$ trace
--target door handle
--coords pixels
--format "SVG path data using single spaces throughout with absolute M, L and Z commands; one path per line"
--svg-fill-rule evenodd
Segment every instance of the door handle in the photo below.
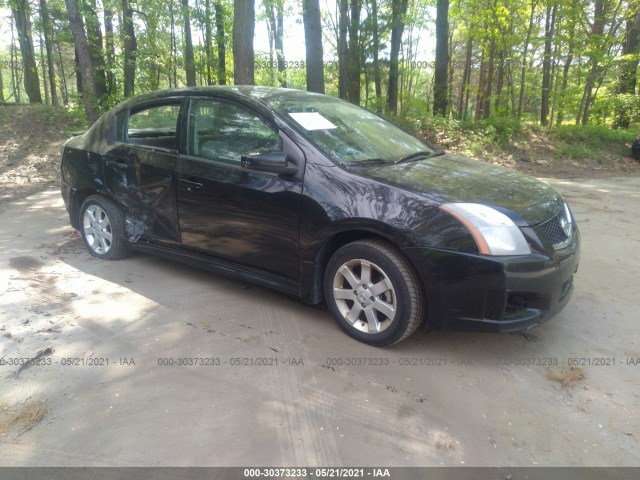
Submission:
M 184 185 L 187 190 L 187 191 L 191 192 L 202 189 L 204 185 L 200 182 L 199 182 L 192 178 L 187 178 L 189 179 L 180 179 L 180 182 Z

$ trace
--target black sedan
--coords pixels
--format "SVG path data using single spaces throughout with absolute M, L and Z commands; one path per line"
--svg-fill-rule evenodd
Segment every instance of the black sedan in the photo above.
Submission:
M 434 329 L 451 328 L 482 331 L 519 331 L 540 324 L 558 313 L 568 303 L 579 258 L 579 235 L 571 210 L 558 193 L 545 183 L 487 164 L 446 153 L 421 141 L 373 113 L 335 98 L 301 91 L 260 87 L 209 87 L 154 92 L 129 99 L 109 111 L 85 133 L 66 142 L 61 158 L 62 193 L 73 227 L 79 229 L 88 251 L 97 258 L 121 259 L 132 249 L 149 252 L 286 292 L 313 304 L 325 301 L 340 326 L 351 336 L 370 345 L 389 345 L 408 337 L 423 323 Z

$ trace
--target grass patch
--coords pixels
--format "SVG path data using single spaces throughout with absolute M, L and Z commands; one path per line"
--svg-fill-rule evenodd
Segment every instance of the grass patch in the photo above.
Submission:
M 629 146 L 635 136 L 635 132 L 622 129 L 614 129 L 604 126 L 588 126 L 562 125 L 548 130 L 548 136 L 555 144 L 555 158 L 561 158 L 565 157 L 574 160 L 592 159 L 604 164 L 614 156 L 629 156 Z
M 549 129 L 551 136 L 557 139 L 573 142 L 577 142 L 593 146 L 597 146 L 606 143 L 622 143 L 632 141 L 635 135 L 628 130 L 624 129 L 613 129 L 607 126 L 591 125 L 584 126 L 570 125 L 563 125 L 555 127 Z
M 546 378 L 549 380 L 559 382 L 562 387 L 567 387 L 585 379 L 586 377 L 584 369 L 579 367 L 574 366 L 570 366 L 567 370 L 562 370 L 559 372 L 555 372 L 552 370 L 547 370 Z
M 41 420 L 48 410 L 48 404 L 43 401 L 30 400 L 18 405 L 11 407 L 3 406 L 0 418 L 0 435 L 5 435 L 11 432 L 16 432 L 20 435 L 30 429 Z
M 568 158 L 574 160 L 578 160 L 588 158 L 592 158 L 601 163 L 602 163 L 599 150 L 588 145 L 579 143 L 568 143 L 562 140 L 560 140 L 555 142 L 554 158 Z

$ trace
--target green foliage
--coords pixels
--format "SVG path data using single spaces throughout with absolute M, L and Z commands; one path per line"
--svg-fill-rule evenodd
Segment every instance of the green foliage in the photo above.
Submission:
M 387 118 L 400 126 L 440 148 L 469 157 L 495 159 L 528 156 L 530 151 L 536 151 L 536 156 L 547 156 L 553 159 L 570 159 L 574 161 L 584 161 L 595 160 L 601 163 L 608 163 L 628 155 L 630 142 L 636 136 L 636 132 L 623 129 L 612 129 L 606 125 L 564 125 L 556 127 L 541 127 L 533 123 L 520 123 L 512 119 L 501 117 L 495 117 L 474 122 L 462 121 L 425 114 L 426 108 L 417 102 L 408 106 L 397 116 L 385 114 Z
M 617 113 L 615 114 L 622 114 L 628 116 L 632 124 L 636 124 L 640 123 L 640 96 L 633 94 L 618 94 L 608 98 L 609 105 L 609 109 Z
M 572 125 L 564 125 L 550 130 L 549 137 L 555 141 L 555 148 L 554 157 L 560 158 L 566 157 L 574 160 L 595 159 L 601 163 L 605 162 L 612 156 L 624 156 L 628 154 L 630 141 L 635 137 L 635 133 L 622 129 L 612 129 L 607 126 L 597 125 L 580 126 Z
M 602 137 L 621 117 L 633 124 L 640 125 L 640 95 L 619 94 L 623 67 L 638 60 L 638 54 L 621 54 L 628 20 L 637 13 L 638 2 L 610 0 L 598 2 L 518 0 L 450 0 L 451 88 L 447 118 L 432 117 L 433 71 L 425 45 L 434 28 L 434 0 L 410 1 L 406 16 L 400 62 L 399 112 L 390 118 L 406 129 L 424 136 L 440 146 L 474 156 L 526 144 L 527 134 L 539 134 L 555 141 L 554 156 L 578 158 L 599 154 L 599 145 L 592 142 L 592 135 L 604 142 L 622 144 L 629 134 L 623 131 L 620 138 Z M 186 85 L 184 23 L 181 1 L 130 0 L 134 7 L 134 25 L 137 43 L 135 93 Z M 369 110 L 382 113 L 386 110 L 392 8 L 390 1 L 377 0 L 377 24 L 373 20 L 373 2 L 361 2 L 359 37 L 361 60 L 361 98 Z M 230 0 L 208 0 L 208 14 L 205 0 L 189 0 L 197 85 L 208 84 L 208 61 L 213 84 L 218 82 L 217 58 L 220 52 L 216 40 L 216 5 L 223 5 L 222 23 L 225 36 L 227 84 L 233 84 L 232 32 L 234 3 Z M 62 67 L 70 102 L 68 109 L 72 117 L 83 118 L 81 97 L 76 92 L 73 37 L 70 30 L 64 0 L 47 0 L 53 28 L 54 55 L 59 99 L 62 95 Z M 109 0 L 96 3 L 100 22 L 105 22 L 104 8 L 113 12 L 113 41 L 115 54 L 105 67 L 115 87 L 101 103 L 103 112 L 123 98 L 123 67 L 122 2 Z M 536 131 L 532 125 L 540 122 L 543 49 L 548 6 L 557 7 L 551 48 L 554 68 L 550 96 L 550 121 L 562 127 Z M 324 79 L 327 94 L 337 96 L 339 76 L 335 35 L 337 31 L 336 3 L 321 1 L 324 41 Z M 4 47 L 0 52 L 5 98 L 12 93 L 11 59 L 18 79 L 18 91 L 25 100 L 20 69 L 20 50 L 15 41 L 13 50 Z M 257 85 L 277 86 L 280 82 L 269 53 L 256 53 L 255 78 Z M 302 20 L 299 1 L 277 0 L 284 3 L 285 54 L 292 42 L 304 43 L 304 37 L 292 38 L 291 27 Z M 288 88 L 306 89 L 305 68 L 300 65 L 288 67 L 285 74 Z M 585 93 L 590 94 L 586 122 L 601 129 L 566 130 L 582 112 Z M 468 97 L 464 103 L 460 100 L 468 40 L 471 40 Z M 37 2 L 31 2 L 31 21 L 37 46 L 42 32 Z M 265 30 L 265 2 L 256 2 L 256 32 Z M 375 96 L 374 56 L 378 57 L 382 88 L 381 96 Z M 212 35 L 210 52 L 205 45 L 206 26 Z M 521 85 L 523 94 L 522 115 L 517 115 Z M 86 17 L 87 2 L 78 2 Z M 268 50 L 268 42 L 263 41 L 258 50 Z M 579 131 L 587 132 L 585 141 L 580 140 Z M 287 57 L 287 63 L 304 59 Z M 462 117 L 463 111 L 467 113 L 464 121 L 453 120 Z M 596 4 L 605 6 L 600 14 Z
M 513 136 L 521 131 L 521 124 L 514 119 L 502 117 L 492 117 L 488 119 L 474 121 L 460 121 L 448 117 L 432 116 L 429 111 L 429 107 L 425 100 L 413 97 L 403 98 L 402 109 L 397 116 L 386 112 L 385 116 L 407 130 L 424 137 L 446 148 L 454 145 L 463 147 L 468 150 L 476 152 L 491 146 L 506 147 L 512 140 Z
M 479 121 L 475 123 L 468 124 L 469 130 L 475 130 L 476 132 L 480 132 L 481 136 L 501 147 L 507 146 L 512 140 L 514 135 L 521 131 L 521 125 L 517 120 L 503 117 L 497 117 Z
M 77 94 L 73 93 L 70 96 L 70 102 L 68 106 L 64 109 L 72 120 L 72 122 L 82 128 L 86 128 L 89 126 L 82 102 L 82 101 Z
M 563 125 L 546 130 L 546 133 L 552 146 L 553 156 L 558 159 L 566 158 L 577 161 L 594 160 L 600 163 L 608 163 L 621 159 L 629 154 L 629 146 L 635 136 L 635 132 L 622 129 L 614 129 L 604 125 L 588 125 L 584 126 L 574 125 Z

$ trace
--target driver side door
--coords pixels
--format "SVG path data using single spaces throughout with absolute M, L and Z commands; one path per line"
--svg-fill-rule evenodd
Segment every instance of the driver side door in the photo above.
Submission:
M 191 99 L 187 130 L 187 153 L 178 157 L 177 172 L 178 186 L 177 191 L 179 220 L 183 246 L 247 267 L 255 268 L 294 280 L 298 278 L 300 204 L 302 185 L 300 180 L 271 173 L 248 170 L 241 167 L 241 155 L 260 151 L 284 151 L 283 141 L 279 131 L 269 121 L 247 106 L 227 100 L 208 97 Z M 297 156 L 303 164 L 302 152 L 291 152 L 290 156 Z M 298 147 L 289 144 L 289 149 Z

